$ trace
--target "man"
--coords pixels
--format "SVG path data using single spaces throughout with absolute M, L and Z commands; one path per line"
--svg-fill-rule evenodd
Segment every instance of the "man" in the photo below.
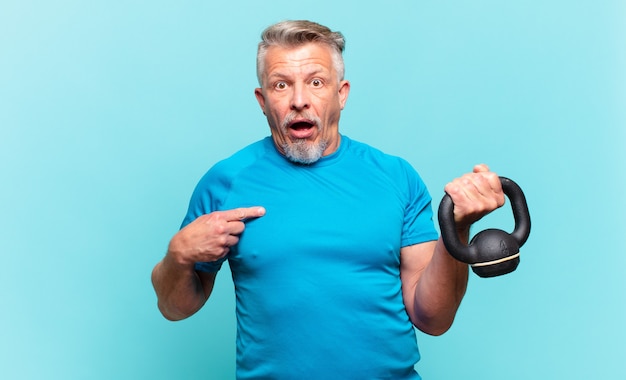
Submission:
M 413 325 L 428 334 L 441 335 L 450 327 L 466 289 L 468 268 L 449 255 L 433 227 L 430 195 L 416 172 L 406 161 L 388 155 L 340 134 L 337 126 L 351 86 L 343 77 L 344 36 L 318 24 L 306 21 L 286 21 L 265 29 L 256 59 L 260 86 L 254 93 L 271 129 L 271 136 L 255 143 L 211 168 L 195 189 L 182 229 L 171 239 L 166 256 L 153 268 L 153 281 L 161 313 L 170 320 L 180 320 L 197 312 L 210 296 L 218 269 L 228 259 L 235 285 L 237 305 L 237 378 L 248 379 L 419 379 L 413 367 L 419 357 Z M 470 225 L 505 202 L 498 176 L 483 165 L 477 165 L 472 172 L 452 181 L 444 188 L 455 203 L 454 213 L 460 236 L 467 241 Z

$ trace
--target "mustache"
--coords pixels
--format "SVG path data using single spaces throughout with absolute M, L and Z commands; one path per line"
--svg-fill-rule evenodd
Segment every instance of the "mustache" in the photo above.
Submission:
M 286 115 L 284 120 L 282 121 L 281 126 L 285 131 L 294 121 L 299 120 L 304 120 L 311 123 L 319 128 L 321 125 L 321 119 L 315 115 L 308 113 L 310 112 L 292 112 Z

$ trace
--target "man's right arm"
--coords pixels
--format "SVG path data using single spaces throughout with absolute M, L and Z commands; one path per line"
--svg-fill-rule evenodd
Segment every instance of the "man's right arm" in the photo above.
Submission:
M 203 306 L 211 294 L 215 281 L 216 273 L 208 273 L 195 271 L 195 262 L 213 262 L 223 258 L 228 254 L 230 247 L 238 243 L 240 235 L 245 228 L 244 220 L 261 217 L 265 214 L 265 209 L 261 207 L 250 207 L 214 212 L 202 215 L 179 231 L 174 236 L 170 242 L 166 256 L 154 267 L 152 274 L 152 282 L 158 298 L 158 307 L 164 317 L 170 320 L 180 320 L 191 316 Z
M 155 266 L 152 273 L 152 282 L 158 298 L 158 307 L 163 316 L 168 320 L 175 321 L 184 319 L 192 315 L 200 309 L 208 299 L 212 291 L 217 273 L 198 272 L 194 269 L 194 265 L 184 265 L 176 262 L 168 252 L 164 259 Z

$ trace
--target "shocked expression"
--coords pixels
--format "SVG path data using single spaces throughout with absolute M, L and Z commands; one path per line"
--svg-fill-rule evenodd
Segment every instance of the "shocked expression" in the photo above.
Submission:
M 292 161 L 307 164 L 313 163 L 323 156 L 331 154 L 338 148 L 340 141 L 338 126 L 341 111 L 344 107 L 349 91 L 349 82 L 339 79 L 334 64 L 331 48 L 323 44 L 310 43 L 297 47 L 272 46 L 267 49 L 262 76 L 262 87 L 255 90 L 255 95 L 268 121 L 274 142 L 279 151 Z

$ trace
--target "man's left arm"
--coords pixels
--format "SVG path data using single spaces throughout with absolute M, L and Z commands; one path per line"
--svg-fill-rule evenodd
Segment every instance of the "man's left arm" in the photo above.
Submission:
M 401 275 L 403 296 L 407 312 L 413 324 L 423 332 L 433 335 L 440 335 L 446 332 L 451 326 L 466 290 L 468 277 L 468 265 L 453 258 L 447 251 L 441 239 L 435 242 L 427 242 L 401 248 Z M 450 195 L 454 204 L 454 218 L 461 241 L 467 242 L 471 224 L 504 204 L 504 196 L 498 176 L 485 165 L 476 165 L 473 172 L 454 180 L 445 187 L 445 191 Z

